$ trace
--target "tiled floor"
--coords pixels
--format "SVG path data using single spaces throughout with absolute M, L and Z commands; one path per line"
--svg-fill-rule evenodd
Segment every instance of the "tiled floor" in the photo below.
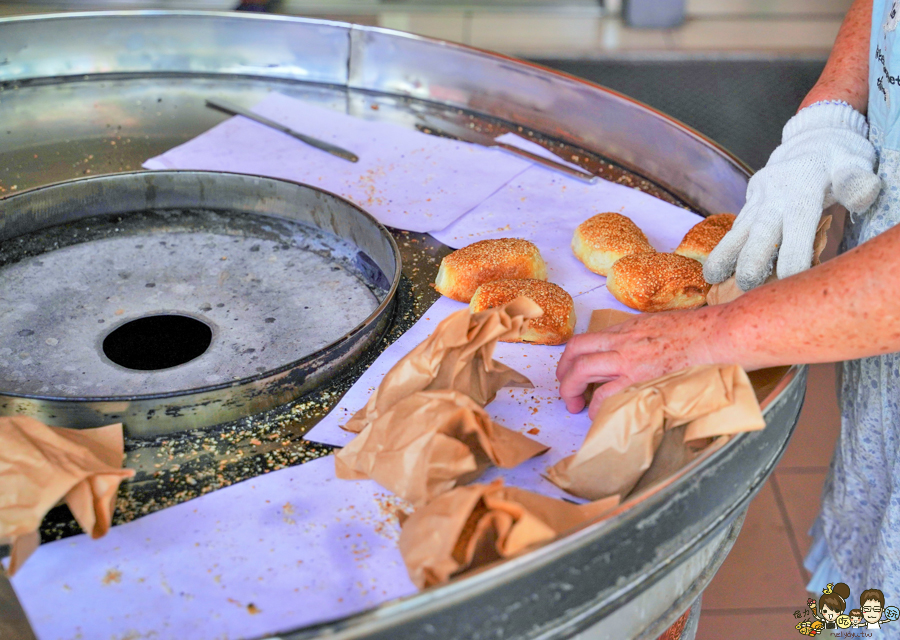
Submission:
M 334 19 L 401 30 L 496 51 L 514 56 L 579 57 L 668 52 L 678 54 L 706 52 L 752 52 L 805 53 L 829 50 L 850 0 L 784 0 L 780 2 L 741 0 L 688 0 L 685 24 L 673 29 L 628 29 L 617 12 L 620 2 L 607 0 L 605 9 L 591 0 L 518 0 L 457 2 L 429 0 L 347 0 L 331 2 L 320 0 L 283 0 L 274 6 L 279 13 Z M 163 9 L 228 10 L 238 5 L 237 0 L 39 0 L 30 2 L 0 2 L 0 16 L 77 10 L 154 8 Z

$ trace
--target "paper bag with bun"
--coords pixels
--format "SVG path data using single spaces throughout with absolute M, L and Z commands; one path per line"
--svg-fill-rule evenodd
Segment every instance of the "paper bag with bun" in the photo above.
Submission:
M 765 425 L 755 394 L 746 373 L 739 365 L 702 365 L 692 367 L 632 386 L 606 399 L 601 406 L 580 449 L 547 470 L 547 477 L 558 486 L 574 495 L 594 500 L 613 495 L 627 496 L 651 464 L 667 430 L 685 425 L 683 440 L 705 446 L 712 437 L 762 429 Z
M 102 537 L 110 527 L 117 491 L 121 481 L 134 475 L 134 470 L 122 469 L 123 455 L 122 424 L 117 424 L 95 429 L 81 430 L 50 427 L 28 417 L 0 418 L 0 512 L 0 543 L 12 545 L 8 574 L 13 575 L 40 543 L 38 528 L 45 514 L 63 499 L 82 529 L 94 538 Z
M 484 409 L 468 397 L 455 390 L 415 392 L 389 408 L 366 427 L 354 440 L 335 455 L 336 476 L 343 479 L 373 479 L 387 489 L 418 507 L 459 484 L 473 480 L 491 464 L 505 468 L 512 468 L 533 457 L 547 451 L 547 447 L 519 433 L 493 423 Z
M 542 309 L 528 298 L 520 297 L 502 306 L 473 314 L 467 309 L 456 312 L 444 319 L 430 336 L 394 365 L 385 376 L 364 407 L 343 426 L 344 430 L 359 433 L 379 416 L 402 399 L 418 391 L 452 389 L 467 395 L 483 407 L 494 399 L 498 390 L 506 386 L 531 387 L 531 382 L 527 377 L 492 359 L 497 340 L 514 341 L 520 337 L 527 326 L 527 320 L 542 316 Z
M 720 283 L 712 285 L 706 297 L 707 304 L 711 306 L 728 303 L 746 293 L 737 285 L 736 276 L 732 277 Z M 827 244 L 827 233 L 832 223 L 832 214 L 822 216 L 818 224 L 813 246 L 813 256 L 811 266 L 817 266 L 820 262 L 820 257 Z M 773 273 L 768 277 L 764 284 L 778 280 L 773 268 Z
M 399 547 L 411 579 L 420 589 L 442 583 L 464 572 L 513 555 L 528 547 L 545 542 L 568 530 L 611 510 L 618 505 L 618 497 L 612 497 L 597 502 L 579 505 L 503 485 L 500 479 L 488 484 L 477 484 L 456 488 L 440 496 L 426 506 L 414 512 L 402 525 Z

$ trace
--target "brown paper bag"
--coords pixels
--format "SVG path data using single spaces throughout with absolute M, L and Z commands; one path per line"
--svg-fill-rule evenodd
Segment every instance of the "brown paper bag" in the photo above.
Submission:
M 335 454 L 336 476 L 343 479 L 373 479 L 385 488 L 419 507 L 459 484 L 473 480 L 491 464 L 505 468 L 512 468 L 533 457 L 547 451 L 548 447 L 523 435 L 492 422 L 485 410 L 468 397 L 454 390 L 416 392 L 395 404 L 369 424 L 351 443 Z
M 505 487 L 499 479 L 488 485 L 478 484 L 453 489 L 416 511 L 403 523 L 399 547 L 411 579 L 420 589 L 445 582 L 452 577 L 502 558 L 511 556 L 533 545 L 545 542 L 568 530 L 609 511 L 619 504 L 618 496 L 583 505 L 578 505 L 512 487 Z
M 507 386 L 531 388 L 532 384 L 527 377 L 492 359 L 497 340 L 511 340 L 519 337 L 527 326 L 527 320 L 541 316 L 543 312 L 539 306 L 528 298 L 520 297 L 502 306 L 472 314 L 467 308 L 454 313 L 441 322 L 430 336 L 392 367 L 369 399 L 365 407 L 356 413 L 342 428 L 357 434 L 389 408 L 404 398 L 418 391 L 452 389 L 467 395 L 483 407 L 492 401 L 500 388 Z
M 650 466 L 661 443 L 664 431 L 682 425 L 687 425 L 684 437 L 685 442 L 765 428 L 765 424 L 753 390 L 746 373 L 737 365 L 702 365 L 685 369 L 628 388 L 604 401 L 579 451 L 548 469 L 547 477 L 558 486 L 575 495 L 589 499 L 597 499 L 612 495 L 626 496 Z
M 123 437 L 121 424 L 86 430 L 80 430 L 50 427 L 28 417 L 0 418 L 0 511 L 0 541 L 13 545 L 8 574 L 13 575 L 40 542 L 37 530 L 45 514 L 64 498 L 79 525 L 94 538 L 102 537 L 110 527 L 118 486 L 123 479 L 135 475 L 133 470 L 121 468 L 123 460 Z
M 735 275 L 723 282 L 712 286 L 707 294 L 706 300 L 708 305 L 712 306 L 729 302 L 746 293 L 737 286 Z M 829 214 L 822 217 L 818 224 L 814 241 L 812 266 L 820 265 L 820 257 L 827 244 L 827 232 L 831 225 L 833 217 Z M 774 271 L 767 279 L 765 285 L 778 279 Z
M 592 312 L 587 331 L 589 333 L 601 331 L 611 326 L 614 326 L 635 318 L 639 317 L 640 313 L 631 313 L 613 309 L 599 309 Z

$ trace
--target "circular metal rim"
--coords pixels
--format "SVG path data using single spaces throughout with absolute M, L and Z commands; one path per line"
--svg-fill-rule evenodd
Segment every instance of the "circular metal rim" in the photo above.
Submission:
M 355 327 L 339 338 L 318 350 L 302 358 L 259 374 L 224 383 L 164 393 L 124 396 L 92 396 L 73 398 L 61 396 L 26 394 L 11 394 L 0 389 L 0 398 L 19 399 L 33 401 L 71 404 L 102 403 L 114 403 L 177 399 L 182 399 L 190 396 L 247 386 L 262 382 L 311 363 L 342 345 L 378 320 L 392 306 L 401 278 L 401 258 L 398 246 L 391 233 L 373 216 L 350 200 L 323 189 L 294 181 L 252 174 L 218 171 L 184 170 L 144 170 L 100 175 L 52 183 L 0 198 L 0 217 L 2 217 L 4 206 L 21 198 L 35 197 L 50 189 L 64 188 L 72 184 L 158 175 L 176 174 L 185 176 L 194 175 L 218 175 L 257 179 L 294 185 L 321 193 L 345 204 L 377 228 L 389 245 L 396 265 L 387 294 L 374 311 Z M 38 227 L 32 231 L 47 227 Z

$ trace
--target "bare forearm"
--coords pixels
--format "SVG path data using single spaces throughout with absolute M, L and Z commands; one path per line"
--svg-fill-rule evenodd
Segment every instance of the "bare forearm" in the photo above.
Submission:
M 855 0 L 845 17 L 826 65 L 818 81 L 800 105 L 800 109 L 821 100 L 840 100 L 845 101 L 862 113 L 866 113 L 868 97 L 868 61 L 872 11 L 872 0 Z
M 700 310 L 708 315 L 711 347 L 715 359 L 724 362 L 738 362 L 748 370 L 785 364 L 840 361 L 900 351 L 900 227 L 894 227 L 880 236 L 833 260 L 797 275 L 753 290 L 729 304 Z

